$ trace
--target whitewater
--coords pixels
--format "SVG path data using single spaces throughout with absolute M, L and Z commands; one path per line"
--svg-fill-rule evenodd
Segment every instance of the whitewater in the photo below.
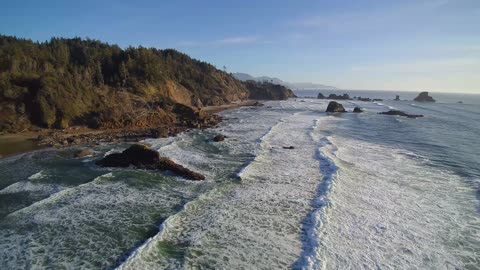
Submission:
M 326 114 L 327 100 L 297 98 L 284 101 L 270 101 L 259 107 L 245 107 L 222 112 L 224 120 L 218 127 L 204 130 L 193 130 L 171 138 L 142 141 L 174 161 L 207 176 L 204 182 L 187 181 L 170 174 L 128 169 L 106 169 L 95 166 L 94 161 L 108 153 L 121 151 L 129 145 L 98 145 L 92 158 L 73 159 L 74 149 L 39 151 L 0 159 L 0 269 L 60 268 L 65 269 L 405 269 L 480 269 L 480 147 L 476 139 L 480 133 L 480 105 L 445 101 L 431 104 L 387 100 L 380 102 L 342 101 L 348 111 L 359 105 L 365 113 Z M 424 118 L 413 119 L 377 114 L 393 108 L 416 114 L 424 114 Z M 210 139 L 219 132 L 228 138 L 222 143 L 215 143 Z

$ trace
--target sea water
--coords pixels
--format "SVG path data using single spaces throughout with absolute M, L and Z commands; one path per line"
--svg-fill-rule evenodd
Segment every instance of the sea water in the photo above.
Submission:
M 129 145 L 102 145 L 96 147 L 94 156 L 83 159 L 73 159 L 74 149 L 37 151 L 0 160 L 0 269 L 33 268 L 178 269 L 479 269 L 480 261 L 480 160 L 478 138 L 480 131 L 480 104 L 457 103 L 455 95 L 450 101 L 431 104 L 388 100 L 377 102 L 342 101 L 348 111 L 359 105 L 365 113 L 325 114 L 328 100 L 296 98 L 285 101 L 271 101 L 260 107 L 245 107 L 223 112 L 224 121 L 216 128 L 186 132 L 175 137 L 142 141 L 174 161 L 207 176 L 204 182 L 187 181 L 172 174 L 131 169 L 109 169 L 96 167 L 93 162 L 107 153 L 122 151 Z M 399 109 L 426 117 L 415 119 L 377 114 L 390 109 Z M 212 142 L 211 138 L 220 132 L 228 137 L 221 143 Z

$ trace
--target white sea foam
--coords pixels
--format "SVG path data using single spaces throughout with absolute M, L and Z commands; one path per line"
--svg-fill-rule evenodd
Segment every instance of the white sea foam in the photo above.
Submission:
M 331 206 L 328 210 L 328 217 L 317 235 L 321 242 L 317 252 L 319 258 L 323 258 L 325 269 L 366 268 L 394 269 L 399 268 L 404 269 L 423 268 L 446 269 L 471 267 L 479 263 L 476 249 L 480 244 L 478 233 L 470 229 L 479 225 L 474 206 L 471 202 L 475 200 L 474 190 L 470 187 L 463 185 L 462 179 L 448 172 L 436 170 L 424 165 L 422 160 L 413 159 L 401 150 L 335 136 L 331 140 L 339 148 L 336 154 L 325 152 L 339 167 L 339 172 L 330 196 Z M 465 247 L 460 250 L 455 247 L 458 240 L 463 239 Z
M 28 177 L 29 180 L 33 180 L 40 179 L 44 178 L 46 176 L 43 172 L 43 170 L 40 171 Z

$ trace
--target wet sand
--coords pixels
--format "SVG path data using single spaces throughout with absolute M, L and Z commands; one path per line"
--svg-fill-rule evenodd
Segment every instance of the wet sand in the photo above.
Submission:
M 8 156 L 27 152 L 42 148 L 38 143 L 36 139 L 39 133 L 37 132 L 27 132 L 25 133 L 0 135 L 0 158 Z

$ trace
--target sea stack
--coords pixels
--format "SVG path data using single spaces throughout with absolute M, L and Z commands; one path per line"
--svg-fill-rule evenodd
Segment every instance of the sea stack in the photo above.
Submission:
M 334 113 L 339 112 L 346 112 L 346 111 L 343 106 L 343 105 L 335 101 L 330 101 L 327 107 L 326 112 Z
M 360 113 L 364 111 L 359 107 L 355 107 L 353 110 L 354 113 Z
M 428 92 L 421 92 L 414 100 L 414 101 L 421 102 L 435 102 L 435 101 L 432 97 L 428 95 Z
M 398 95 L 397 94 L 395 99 L 393 100 L 398 101 L 400 100 L 400 96 Z

